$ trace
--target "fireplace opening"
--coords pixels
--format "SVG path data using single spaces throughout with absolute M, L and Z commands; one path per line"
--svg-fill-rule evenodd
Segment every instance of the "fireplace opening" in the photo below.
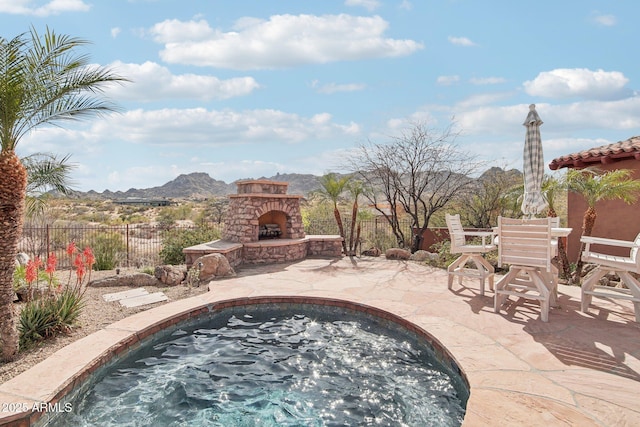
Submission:
M 281 211 L 269 211 L 258 218 L 258 240 L 270 239 L 287 238 L 287 215 Z

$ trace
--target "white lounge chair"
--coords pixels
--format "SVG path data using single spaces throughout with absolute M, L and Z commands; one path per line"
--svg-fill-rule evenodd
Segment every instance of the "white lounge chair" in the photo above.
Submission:
M 538 300 L 541 307 L 541 321 L 548 322 L 549 306 L 555 302 L 555 287 L 557 283 L 557 269 L 551 263 L 554 252 L 551 234 L 551 222 L 549 218 L 535 219 L 515 219 L 499 217 L 498 222 L 498 267 L 507 264 L 511 267 L 505 276 L 499 280 L 496 286 L 494 298 L 494 310 L 497 314 L 503 304 L 509 296 Z
M 640 282 L 631 273 L 640 274 L 640 233 L 633 242 L 588 236 L 581 237 L 581 242 L 585 243 L 585 248 L 582 254 L 582 261 L 586 263 L 592 263 L 597 265 L 596 269 L 588 275 L 581 287 L 581 308 L 583 312 L 587 312 L 593 296 L 604 298 L 616 298 L 629 300 L 633 302 L 636 322 L 640 322 Z M 615 256 L 593 251 L 591 248 L 591 244 L 630 249 L 629 256 Z M 616 273 L 628 288 L 616 288 L 598 285 L 600 279 L 608 273 Z
M 494 286 L 494 267 L 481 255 L 496 249 L 496 247 L 492 242 L 493 232 L 465 231 L 462 226 L 459 215 L 452 215 L 446 214 L 446 222 L 448 227 L 451 243 L 450 253 L 455 254 L 461 254 L 461 256 L 448 266 L 448 288 L 452 290 L 453 279 L 456 275 L 459 280 L 459 284 L 462 284 L 462 277 L 478 278 L 480 281 L 480 295 L 484 296 L 485 280 L 488 279 L 490 289 L 493 290 Z M 467 242 L 467 237 L 482 237 L 482 242 L 480 245 L 476 244 L 471 244 Z M 476 268 L 471 268 L 467 267 L 467 262 L 472 262 Z

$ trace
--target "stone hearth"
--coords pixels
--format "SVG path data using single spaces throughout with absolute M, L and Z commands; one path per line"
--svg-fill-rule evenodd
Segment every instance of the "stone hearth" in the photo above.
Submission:
M 268 180 L 249 180 L 237 182 L 237 194 L 228 195 L 230 202 L 225 218 L 222 239 L 190 247 L 183 250 L 188 268 L 201 256 L 212 253 L 221 253 L 226 257 L 231 265 L 235 267 L 244 264 L 257 264 L 296 261 L 311 256 L 342 257 L 342 237 L 334 235 L 325 235 L 305 236 L 300 207 L 301 195 L 287 195 L 288 183 Z

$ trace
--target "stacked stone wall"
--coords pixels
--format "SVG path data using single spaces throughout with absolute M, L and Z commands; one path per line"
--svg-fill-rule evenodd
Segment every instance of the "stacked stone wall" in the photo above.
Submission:
M 342 238 L 338 237 L 338 238 L 315 240 L 310 240 L 308 246 L 307 255 L 310 256 L 324 257 L 335 258 L 340 258 L 342 255 Z
M 225 221 L 225 226 L 223 232 L 223 239 L 233 242 L 240 243 L 248 243 L 258 241 L 258 229 L 259 227 L 258 218 L 264 214 L 271 211 L 279 211 L 284 213 L 287 218 L 287 230 L 283 230 L 287 238 L 294 239 L 302 238 L 305 236 L 300 209 L 300 202 L 299 197 L 269 198 L 253 196 L 241 197 L 231 197 L 228 214 Z
M 304 259 L 307 254 L 307 249 L 308 241 L 302 240 L 298 242 L 285 245 L 248 245 L 250 246 L 245 245 L 243 249 L 243 262 L 249 264 L 259 264 L 272 263 L 289 262 Z

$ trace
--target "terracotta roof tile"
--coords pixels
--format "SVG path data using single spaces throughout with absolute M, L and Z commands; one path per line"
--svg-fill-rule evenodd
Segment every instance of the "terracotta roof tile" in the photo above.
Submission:
M 550 170 L 556 170 L 564 167 L 580 169 L 596 163 L 608 164 L 625 159 L 634 158 L 640 161 L 640 136 L 635 136 L 626 140 L 611 144 L 593 148 L 570 154 L 553 159 L 549 164 Z

